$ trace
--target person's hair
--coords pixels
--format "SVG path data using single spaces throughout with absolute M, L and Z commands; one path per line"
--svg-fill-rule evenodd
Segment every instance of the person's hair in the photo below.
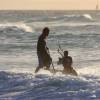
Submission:
M 64 51 L 64 56 L 67 55 L 68 55 L 68 51 Z
M 49 33 L 49 28 L 47 27 L 45 27 L 42 32 L 44 35 L 48 35 Z

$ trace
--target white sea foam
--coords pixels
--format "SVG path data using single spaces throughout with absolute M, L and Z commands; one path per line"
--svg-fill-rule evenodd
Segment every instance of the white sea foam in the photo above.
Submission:
M 83 67 L 79 69 L 77 69 L 81 76 L 82 75 L 88 75 L 99 76 L 100 78 L 100 65 L 94 65 L 96 66 L 91 66 Z
M 84 14 L 83 16 L 88 19 L 93 20 L 92 16 L 89 14 Z
M 21 29 L 27 32 L 33 32 L 33 29 L 29 26 L 22 22 L 18 22 L 14 23 L 1 23 L 0 26 L 1 29 L 12 28 L 12 29 L 16 27 L 17 28 Z
M 90 75 L 74 77 L 73 76 L 57 74 L 55 75 L 48 73 L 50 72 L 42 71 L 41 69 L 40 73 L 36 74 L 24 73 L 0 72 L 0 80 L 3 80 L 0 83 L 0 99 L 8 99 L 8 98 L 12 99 L 12 100 L 16 98 L 16 99 L 21 100 L 46 100 L 44 99 L 52 100 L 50 99 L 57 100 L 64 100 L 65 98 L 69 98 L 69 100 L 71 99 L 71 100 L 76 98 L 76 100 L 81 100 L 79 99 L 85 100 L 83 99 L 88 100 L 95 99 L 95 100 L 99 98 L 100 89 L 99 81 L 98 77 L 97 77 Z M 9 92 L 10 90 L 10 94 Z

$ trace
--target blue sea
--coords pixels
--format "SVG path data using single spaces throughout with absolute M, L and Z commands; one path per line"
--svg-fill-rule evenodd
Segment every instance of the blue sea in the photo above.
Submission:
M 0 11 L 0 100 L 100 100 L 100 12 L 98 11 Z M 42 32 L 43 27 L 50 27 L 50 33 L 46 41 L 50 51 L 50 54 L 52 58 L 55 69 L 63 69 L 62 65 L 57 65 L 58 58 L 62 56 L 57 52 L 60 43 L 60 45 L 63 50 L 68 50 L 70 55 L 73 59 L 73 68 L 78 72 L 78 76 L 65 75 L 60 72 L 53 74 L 48 71 L 41 70 L 36 74 L 34 73 L 35 69 L 38 65 L 38 62 L 36 50 L 37 42 L 38 38 Z

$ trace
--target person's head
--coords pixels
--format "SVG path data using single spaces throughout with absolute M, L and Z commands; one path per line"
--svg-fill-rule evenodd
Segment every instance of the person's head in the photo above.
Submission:
M 42 35 L 45 39 L 49 34 L 49 28 L 47 27 L 45 27 L 42 32 Z
M 68 51 L 64 51 L 64 55 L 65 57 L 68 56 Z

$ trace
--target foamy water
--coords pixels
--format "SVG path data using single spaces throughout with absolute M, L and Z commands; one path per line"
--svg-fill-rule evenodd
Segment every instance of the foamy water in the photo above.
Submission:
M 63 11 L 11 11 L 0 11 L 0 67 L 0 100 L 56 100 L 99 100 L 100 98 L 99 93 L 100 95 L 100 55 L 100 19 L 100 14 L 92 11 L 67 11 L 69 12 Z M 58 57 L 62 57 L 57 53 L 58 45 L 58 41 L 59 42 L 63 50 L 68 50 L 70 55 L 73 59 L 73 67 L 78 72 L 78 76 L 65 75 L 60 72 L 58 72 L 55 74 L 49 72 L 41 69 L 37 74 L 33 73 L 38 65 L 38 61 L 36 51 L 36 46 L 38 38 L 42 30 L 46 26 L 50 28 L 50 33 L 47 39 L 47 44 L 50 49 L 50 53 L 52 58 L 55 69 L 63 70 L 63 68 L 60 64 L 60 66 L 57 65 Z

